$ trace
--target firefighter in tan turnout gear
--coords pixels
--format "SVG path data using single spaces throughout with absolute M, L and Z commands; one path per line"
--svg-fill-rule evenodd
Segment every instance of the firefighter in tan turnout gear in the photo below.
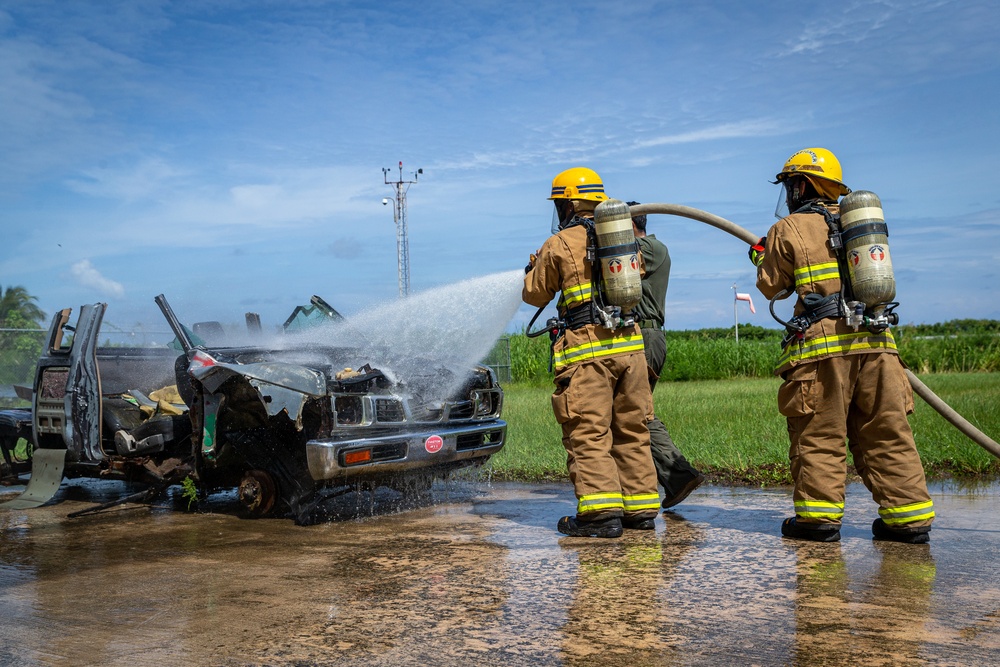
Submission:
M 749 252 L 757 268 L 757 288 L 770 300 L 796 292 L 797 298 L 776 372 L 784 381 L 778 393 L 779 411 L 786 417 L 790 441 L 790 467 L 794 485 L 794 517 L 785 520 L 780 528 L 784 537 L 821 541 L 839 541 L 845 498 L 846 468 L 845 439 L 859 474 L 880 508 L 872 527 L 874 539 L 922 544 L 928 542 L 934 510 L 907 416 L 913 409 L 912 391 L 901 364 L 889 324 L 895 322 L 894 303 L 881 304 L 873 315 L 854 296 L 850 263 L 859 261 L 856 251 L 843 252 L 848 241 L 862 244 L 874 262 L 886 262 L 889 248 L 885 243 L 869 243 L 868 238 L 887 238 L 880 206 L 863 210 L 874 219 L 848 233 L 847 197 L 838 207 L 838 199 L 852 192 L 843 182 L 840 163 L 830 151 L 813 147 L 791 155 L 776 178 L 783 188 L 788 211 Z M 896 294 L 894 281 L 889 301 Z
M 553 235 L 547 239 L 526 269 L 522 299 L 541 309 L 559 293 L 558 308 L 561 324 L 553 345 L 553 358 L 555 390 L 552 399 L 554 415 L 561 426 L 569 473 L 578 500 L 577 515 L 560 518 L 556 529 L 565 535 L 587 537 L 620 537 L 624 528 L 652 530 L 659 507 L 656 475 L 650 451 L 647 417 L 653 413 L 640 328 L 623 317 L 619 322 L 602 321 L 597 309 L 603 305 L 599 276 L 594 272 L 594 210 L 600 202 L 608 200 L 600 177 L 590 169 L 577 166 L 554 177 L 550 199 L 554 202 Z M 632 253 L 635 262 L 642 262 L 637 252 Z

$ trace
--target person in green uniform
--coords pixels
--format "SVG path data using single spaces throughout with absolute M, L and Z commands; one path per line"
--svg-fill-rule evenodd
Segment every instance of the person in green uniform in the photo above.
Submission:
M 646 231 L 647 219 L 645 215 L 632 216 L 633 229 L 645 263 L 646 273 L 642 280 L 642 299 L 633 312 L 640 325 L 643 339 L 651 392 L 655 387 L 666 360 L 666 340 L 662 329 L 665 319 L 664 311 L 671 262 L 667 246 Z M 680 503 L 705 480 L 704 476 L 688 462 L 675 445 L 667 429 L 660 419 L 654 415 L 647 423 L 650 432 L 651 448 L 658 481 L 664 490 L 663 508 L 667 509 Z M 636 206 L 639 202 L 630 201 L 629 206 Z

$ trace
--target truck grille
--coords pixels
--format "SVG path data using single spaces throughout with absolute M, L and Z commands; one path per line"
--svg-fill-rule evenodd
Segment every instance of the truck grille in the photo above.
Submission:
M 473 417 L 475 413 L 475 404 L 471 401 L 462 401 L 451 404 L 449 412 L 449 419 L 467 419 Z
M 442 420 L 443 416 L 443 409 L 439 407 L 421 406 L 415 410 L 413 416 L 414 420 L 418 422 L 438 422 Z
M 405 416 L 402 404 L 399 400 L 379 398 L 375 400 L 375 413 L 376 421 L 380 423 L 398 423 L 405 421 Z

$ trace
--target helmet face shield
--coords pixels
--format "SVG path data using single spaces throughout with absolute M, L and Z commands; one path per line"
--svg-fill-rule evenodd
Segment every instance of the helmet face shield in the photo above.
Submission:
M 811 179 L 798 175 L 794 175 L 781 180 L 782 189 L 779 195 L 779 199 L 775 211 L 775 216 L 779 219 L 785 217 L 801 207 L 806 202 L 816 198 L 817 194 Z
M 788 196 L 787 181 L 782 181 L 780 190 L 774 213 L 775 218 L 782 219 L 790 214 L 788 203 Z

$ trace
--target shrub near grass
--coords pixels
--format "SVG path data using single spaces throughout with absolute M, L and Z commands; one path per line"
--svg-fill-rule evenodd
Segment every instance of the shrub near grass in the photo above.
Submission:
M 660 380 L 673 381 L 718 380 L 740 377 L 755 377 L 760 378 L 772 376 L 777 356 L 777 346 L 771 342 L 758 340 L 740 341 L 718 339 L 701 341 L 678 339 L 667 342 L 667 358 Z
M 733 329 L 721 328 L 664 332 L 667 339 L 667 359 L 663 375 L 664 380 L 707 380 L 742 377 L 768 378 L 772 376 L 774 365 L 780 353 L 783 330 L 744 325 L 739 328 L 739 340 L 737 344 Z M 925 325 L 903 325 L 893 329 L 901 357 L 906 365 L 918 373 L 973 372 L 1000 372 L 1000 322 L 989 320 L 954 320 L 943 324 Z M 529 383 L 539 387 L 550 385 L 549 356 L 550 342 L 547 334 L 529 339 L 523 333 L 510 336 L 512 377 L 515 382 Z
M 509 340 L 511 360 L 511 376 L 513 382 L 533 384 L 539 386 L 551 384 L 551 373 L 549 369 L 551 345 L 548 334 L 530 338 L 523 333 L 510 336 Z
M 1000 371 L 1000 339 L 994 335 L 968 335 L 943 338 L 928 338 L 906 335 L 897 337 L 897 343 L 901 357 L 906 365 L 916 373 L 969 372 L 993 372 Z

